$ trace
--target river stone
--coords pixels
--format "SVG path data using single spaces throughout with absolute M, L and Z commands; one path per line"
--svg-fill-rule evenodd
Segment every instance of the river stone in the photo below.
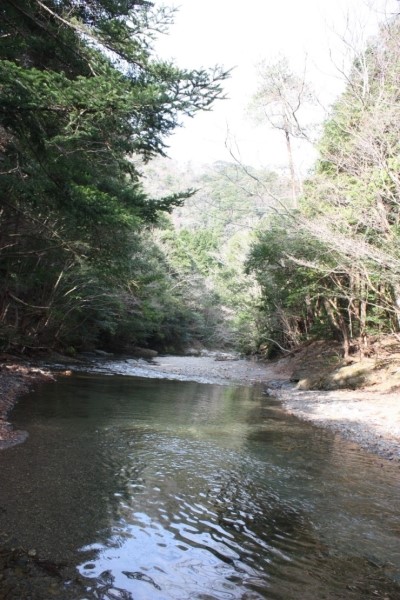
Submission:
M 132 355 L 133 357 L 149 359 L 150 358 L 154 358 L 158 356 L 158 352 L 154 350 L 146 348 L 134 347 L 132 350 Z

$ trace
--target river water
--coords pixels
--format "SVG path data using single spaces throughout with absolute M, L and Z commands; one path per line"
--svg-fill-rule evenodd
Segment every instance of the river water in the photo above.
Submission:
M 0 454 L 0 599 L 46 599 L 205 600 L 276 600 L 369 599 L 393 600 L 400 599 L 400 467 L 370 455 L 326 431 L 284 414 L 278 402 L 264 395 L 260 387 L 243 387 L 82 373 L 39 388 L 20 402 L 13 414 L 13 423 L 30 433 L 27 441 Z

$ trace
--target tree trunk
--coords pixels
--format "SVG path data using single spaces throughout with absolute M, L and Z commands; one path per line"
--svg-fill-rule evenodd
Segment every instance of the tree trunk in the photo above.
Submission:
M 350 343 L 349 333 L 347 325 L 342 315 L 338 312 L 335 313 L 336 309 L 333 304 L 331 300 L 324 298 L 323 301 L 325 309 L 330 320 L 335 330 L 341 334 L 343 346 L 344 356 L 345 360 L 349 357 Z
M 295 210 L 297 207 L 297 184 L 293 156 L 289 128 L 289 123 L 287 122 L 287 118 L 285 115 L 285 126 L 284 131 L 286 140 L 286 144 L 288 157 L 288 162 L 290 174 L 293 206 Z
M 400 284 L 394 284 L 393 286 L 394 298 L 394 310 L 395 308 L 397 330 L 399 331 L 400 329 Z

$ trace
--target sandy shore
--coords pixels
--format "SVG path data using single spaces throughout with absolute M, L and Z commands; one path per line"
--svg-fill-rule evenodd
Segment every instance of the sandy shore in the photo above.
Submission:
M 233 360 L 224 355 L 215 353 L 207 356 L 195 357 L 190 356 L 182 357 L 172 356 L 158 357 L 154 361 L 145 363 L 147 376 L 164 376 L 171 378 L 200 381 L 223 384 L 236 383 L 247 385 L 259 383 L 263 384 L 268 394 L 281 400 L 284 409 L 299 418 L 329 429 L 358 444 L 367 450 L 391 460 L 400 460 L 400 393 L 386 393 L 369 390 L 301 391 L 288 384 L 290 369 L 285 361 L 265 363 L 242 360 Z M 17 365 L 2 365 L 0 369 L 0 449 L 23 441 L 27 433 L 14 430 L 7 420 L 8 415 L 17 398 L 28 390 L 31 385 L 37 381 L 50 380 L 54 377 L 48 372 L 40 369 Z M 131 360 L 132 364 L 143 365 L 143 361 Z

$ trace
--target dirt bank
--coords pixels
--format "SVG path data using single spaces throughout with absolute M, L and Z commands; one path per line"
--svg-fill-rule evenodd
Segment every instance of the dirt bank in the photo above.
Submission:
M 12 362 L 8 364 L 4 363 L 0 365 L 0 450 L 22 442 L 26 439 L 27 434 L 25 431 L 15 430 L 7 420 L 9 414 L 17 399 L 23 394 L 27 392 L 34 383 L 41 381 L 51 381 L 55 378 L 48 372 L 41 369 L 30 367 Z

